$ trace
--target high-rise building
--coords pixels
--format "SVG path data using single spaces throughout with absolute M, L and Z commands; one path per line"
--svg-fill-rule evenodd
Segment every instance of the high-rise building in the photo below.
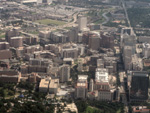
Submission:
M 78 75 L 78 79 L 76 87 L 76 98 L 80 98 L 85 99 L 87 96 L 88 85 L 87 81 L 88 75 Z
M 106 32 L 105 32 L 101 34 L 101 47 L 108 48 L 113 48 L 114 46 L 114 37 Z
M 143 49 L 142 53 L 144 58 L 149 58 L 150 56 L 150 44 L 148 43 L 144 43 L 143 45 Z
M 125 27 L 127 28 L 122 28 L 121 33 L 122 34 L 134 35 L 133 29 L 130 27 Z
M 12 29 L 7 31 L 6 32 L 6 36 L 5 34 L 6 41 L 10 43 L 11 36 L 12 37 L 14 37 L 19 36 L 20 32 L 19 34 L 19 29 Z
M 134 71 L 130 72 L 128 76 L 128 80 L 130 83 L 129 87 L 130 101 L 146 101 L 148 99 L 148 95 L 149 81 L 149 77 L 147 72 L 139 71 Z
M 65 82 L 69 81 L 70 75 L 70 66 L 65 64 L 59 67 L 59 72 L 60 82 Z
M 94 89 L 94 82 L 92 78 L 90 81 L 89 87 L 89 91 L 91 91 L 91 93 Z
M 79 31 L 82 31 L 87 29 L 87 17 L 81 16 L 80 16 L 78 20 L 78 23 Z
M 132 56 L 134 53 L 133 47 L 131 46 L 125 46 L 123 52 L 123 56 L 124 66 L 125 70 L 131 70 L 132 68 Z
M 0 42 L 0 50 L 10 49 L 9 48 L 9 43 L 7 42 Z
M 12 37 L 10 40 L 10 46 L 12 47 L 19 48 L 17 47 L 22 47 L 23 45 L 23 37 Z
M 89 40 L 89 48 L 95 50 L 99 50 L 100 46 L 101 38 L 100 39 L 100 34 L 96 32 L 92 32 L 91 34 L 93 35 L 90 35 Z

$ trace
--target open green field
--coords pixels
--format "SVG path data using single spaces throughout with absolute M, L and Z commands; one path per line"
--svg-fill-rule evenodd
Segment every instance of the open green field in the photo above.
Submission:
M 86 113 L 102 113 L 102 111 L 97 108 L 96 108 L 89 106 L 86 108 Z
M 41 24 L 47 25 L 51 24 L 52 25 L 64 25 L 66 23 L 63 21 L 61 21 L 49 19 L 42 19 L 44 20 L 40 20 L 34 21 Z

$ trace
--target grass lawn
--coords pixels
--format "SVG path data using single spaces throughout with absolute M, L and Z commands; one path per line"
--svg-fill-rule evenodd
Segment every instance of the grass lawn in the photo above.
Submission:
M 52 24 L 53 25 L 64 25 L 66 23 L 63 21 L 61 21 L 49 19 L 45 19 L 41 20 L 38 20 L 34 22 L 40 23 L 46 25 Z
M 121 113 L 121 109 L 120 108 L 117 112 L 117 113 Z
M 31 31 L 29 33 L 31 34 L 35 34 L 36 35 L 40 33 L 37 31 Z
M 98 109 L 90 106 L 88 106 L 86 110 L 86 113 L 96 113 L 94 112 L 98 113 L 97 112 L 101 113 L 101 110 Z
M 0 38 L 5 38 L 5 34 L 0 34 Z
M 96 24 L 100 24 L 104 22 L 105 20 L 103 17 L 102 18 L 98 20 L 95 22 L 93 23 Z

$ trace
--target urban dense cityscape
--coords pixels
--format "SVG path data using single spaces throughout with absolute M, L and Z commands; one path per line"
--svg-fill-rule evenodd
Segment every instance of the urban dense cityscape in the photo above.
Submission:
M 150 81 L 149 77 L 150 71 L 150 0 L 0 0 L 0 113 L 150 113 Z

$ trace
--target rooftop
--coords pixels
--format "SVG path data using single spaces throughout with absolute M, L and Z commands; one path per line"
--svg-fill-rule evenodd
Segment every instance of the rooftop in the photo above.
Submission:
M 108 70 L 104 68 L 97 68 L 96 70 L 95 77 L 96 81 L 100 82 L 104 83 L 103 82 L 107 83 L 109 81 L 108 78 Z

